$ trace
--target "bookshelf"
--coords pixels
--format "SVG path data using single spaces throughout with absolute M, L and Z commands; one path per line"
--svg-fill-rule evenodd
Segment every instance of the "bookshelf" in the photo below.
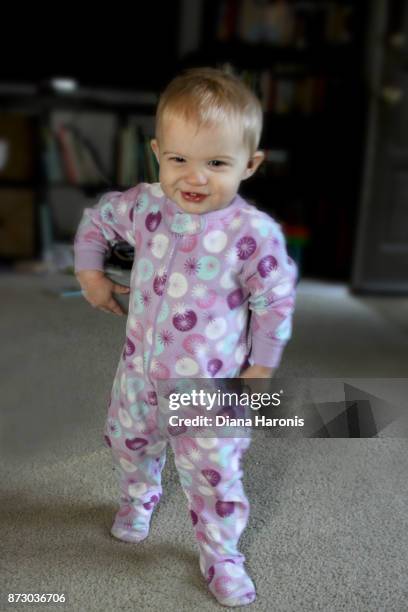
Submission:
M 302 274 L 331 279 L 348 280 L 351 273 L 352 251 L 357 214 L 363 150 L 366 97 L 364 81 L 364 54 L 368 3 L 363 0 L 302 0 L 266 2 L 259 0 L 225 0 L 215 3 L 203 3 L 201 27 L 197 34 L 195 48 L 183 57 L 183 67 L 209 65 L 225 68 L 241 77 L 260 97 L 264 112 L 264 129 L 260 147 L 266 152 L 266 161 L 255 176 L 241 184 L 241 193 L 274 216 L 283 225 L 291 253 L 301 266 Z
M 102 193 L 109 190 L 125 190 L 140 181 L 158 181 L 158 165 L 148 144 L 154 133 L 154 117 L 157 95 L 153 92 L 133 92 L 80 88 L 71 94 L 58 94 L 43 87 L 1 84 L 0 89 L 1 110 L 0 120 L 0 260 L 6 264 L 21 259 L 43 259 L 47 257 L 55 242 L 71 243 L 85 207 L 94 205 Z

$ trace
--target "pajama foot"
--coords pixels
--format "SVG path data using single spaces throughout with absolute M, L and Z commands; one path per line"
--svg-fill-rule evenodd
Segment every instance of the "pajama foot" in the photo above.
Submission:
M 117 513 L 110 534 L 116 538 L 126 542 L 136 543 L 142 541 L 148 537 L 152 512 L 152 510 L 146 510 L 143 506 L 135 508 L 133 505 L 126 505 L 121 507 Z
M 148 537 L 149 530 L 143 532 L 141 531 L 127 531 L 121 528 L 116 528 L 118 527 L 113 526 L 111 530 L 111 535 L 120 540 L 126 542 L 132 543 L 136 543 L 140 542 L 144 540 Z
M 246 572 L 242 564 L 236 564 L 231 561 L 223 561 L 215 564 L 209 567 L 207 574 L 207 580 L 208 588 L 220 604 L 229 607 L 234 607 L 248 605 L 255 601 L 256 597 L 255 587 L 253 582 Z

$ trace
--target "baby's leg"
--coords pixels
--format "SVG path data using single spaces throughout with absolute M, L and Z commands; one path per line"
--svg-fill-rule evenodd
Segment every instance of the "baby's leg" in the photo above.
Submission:
M 150 521 L 154 508 L 159 501 L 162 493 L 161 474 L 166 458 L 166 441 L 161 435 L 156 426 L 156 401 L 153 393 L 137 394 L 130 406 L 121 400 L 115 401 L 112 397 L 105 426 L 105 441 L 112 451 L 113 469 L 118 482 L 120 494 L 120 508 L 116 515 L 111 531 L 112 535 L 124 541 L 137 542 L 146 538 L 149 531 Z
M 247 449 L 250 443 L 249 438 L 199 438 L 181 436 L 170 438 L 181 483 L 187 497 L 192 521 L 200 551 L 200 568 L 212 593 L 221 604 L 229 606 L 245 605 L 253 602 L 256 596 L 254 584 L 243 568 L 245 557 L 238 551 L 238 541 L 247 523 L 249 512 L 249 504 L 242 485 L 242 471 L 240 463 L 243 452 Z

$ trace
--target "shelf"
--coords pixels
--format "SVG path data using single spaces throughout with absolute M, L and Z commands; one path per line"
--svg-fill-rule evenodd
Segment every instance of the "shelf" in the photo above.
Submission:
M 23 85 L 13 84 L 0 84 L 0 99 L 2 106 L 2 110 L 24 110 L 37 113 L 53 110 L 69 109 L 82 111 L 91 110 L 96 112 L 101 111 L 126 112 L 130 114 L 140 113 L 141 109 L 151 113 L 157 102 L 158 98 L 157 93 L 146 91 L 122 91 L 103 89 L 80 88 L 75 92 L 67 94 L 57 94 L 40 86 L 23 87 Z
M 33 190 L 37 189 L 39 185 L 38 182 L 30 180 L 12 180 L 0 179 L 0 189 L 33 189 Z

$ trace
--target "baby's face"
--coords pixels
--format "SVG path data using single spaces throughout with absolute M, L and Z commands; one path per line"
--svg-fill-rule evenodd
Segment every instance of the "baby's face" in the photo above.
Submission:
M 231 125 L 221 125 L 208 128 L 203 126 L 197 131 L 197 123 L 188 123 L 179 117 L 163 120 L 160 141 L 153 140 L 151 144 L 160 165 L 160 181 L 163 191 L 167 197 L 177 203 L 185 212 L 199 214 L 220 209 L 228 206 L 237 193 L 241 181 L 252 175 L 263 160 L 263 153 L 258 151 L 251 158 L 247 149 L 242 142 L 242 135 L 238 129 L 233 129 Z

